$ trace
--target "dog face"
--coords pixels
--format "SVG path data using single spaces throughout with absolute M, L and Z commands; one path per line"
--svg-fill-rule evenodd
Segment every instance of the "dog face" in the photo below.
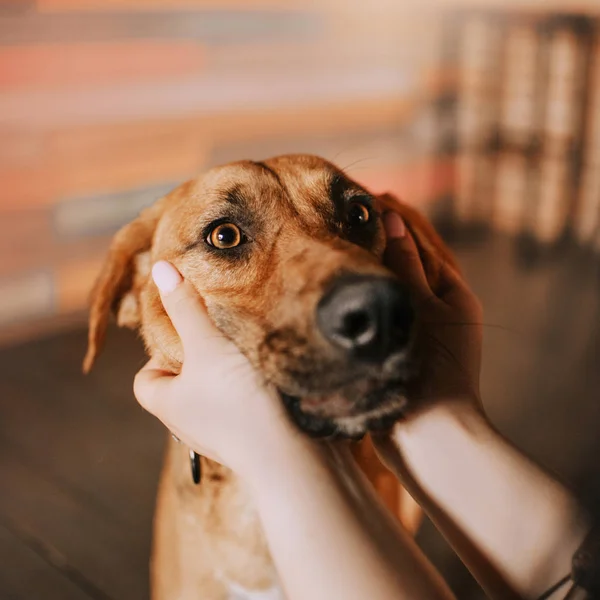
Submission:
M 381 264 L 386 241 L 379 212 L 394 199 L 373 196 L 329 162 L 311 155 L 280 156 L 261 163 L 246 161 L 215 168 L 199 178 L 186 183 L 153 205 L 115 235 L 106 264 L 93 291 L 88 352 L 84 367 L 88 371 L 101 345 L 111 308 L 122 325 L 140 328 L 148 351 L 172 371 L 179 371 L 183 357 L 180 341 L 167 316 L 150 276 L 151 265 L 158 260 L 170 260 L 202 296 L 209 314 L 219 329 L 238 346 L 267 381 L 276 386 L 296 423 L 312 435 L 362 435 L 367 429 L 397 418 L 404 406 L 403 390 L 413 371 L 412 350 L 416 335 L 415 314 L 407 287 Z M 441 261 L 453 261 L 429 225 L 409 207 L 395 204 L 418 242 L 430 281 L 434 284 Z

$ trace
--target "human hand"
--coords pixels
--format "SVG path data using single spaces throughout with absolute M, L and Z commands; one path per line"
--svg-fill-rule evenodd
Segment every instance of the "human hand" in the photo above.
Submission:
M 415 415 L 438 400 L 469 400 L 480 409 L 479 389 L 482 337 L 482 309 L 480 303 L 461 277 L 451 266 L 444 264 L 441 271 L 439 296 L 435 294 L 428 283 L 418 249 L 412 236 L 397 213 L 390 211 L 384 214 L 384 224 L 388 241 L 383 262 L 410 287 L 417 309 L 418 327 L 416 352 L 418 357 L 419 375 L 408 390 L 409 406 L 415 406 Z
M 198 294 L 170 263 L 162 261 L 154 265 L 152 273 L 166 311 L 181 340 L 184 352 L 184 362 L 178 375 L 162 370 L 155 360 L 150 360 L 135 377 L 134 392 L 140 404 L 163 422 L 172 433 L 198 453 L 220 462 L 243 476 L 251 477 L 256 466 L 266 464 L 278 446 L 281 437 L 295 434 L 275 390 L 265 385 L 250 363 L 234 344 L 224 337 L 209 318 Z

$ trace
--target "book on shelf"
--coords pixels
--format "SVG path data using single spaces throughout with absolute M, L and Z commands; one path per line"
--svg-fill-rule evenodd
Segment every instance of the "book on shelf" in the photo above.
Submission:
M 528 158 L 524 153 L 515 151 L 501 151 L 498 156 L 495 177 L 495 189 L 493 219 L 494 228 L 512 234 L 517 234 L 521 232 L 527 207 L 527 201 L 531 194 L 531 173 Z
M 494 194 L 494 180 L 495 158 L 492 154 L 466 150 L 460 150 L 456 156 L 457 180 L 454 208 L 455 215 L 460 223 L 472 225 L 489 223 L 490 217 L 491 200 Z
M 539 52 L 540 42 L 534 22 L 513 22 L 506 29 L 504 56 L 504 72 L 501 96 L 501 105 L 499 121 L 499 133 L 503 144 L 514 149 L 526 150 L 529 146 L 533 137 L 538 133 L 539 120 L 537 119 L 539 84 Z
M 531 163 L 531 150 L 539 134 L 538 106 L 541 81 L 539 68 L 540 56 L 540 41 L 535 22 L 528 18 L 516 18 L 510 19 L 505 30 L 503 81 L 500 97 L 499 126 L 500 147 L 495 176 L 496 186 L 493 209 L 493 227 L 511 233 L 518 233 L 522 230 L 532 192 Z
M 531 218 L 532 231 L 537 241 L 547 245 L 552 244 L 561 239 L 570 216 L 569 197 L 573 191 L 570 182 L 570 164 L 561 156 L 544 155 L 539 160 L 537 176 L 537 207 Z
M 579 158 L 584 135 L 584 118 L 582 112 L 587 101 L 585 85 L 588 67 L 587 39 L 584 32 L 578 27 L 579 20 L 552 18 L 541 33 L 545 45 L 544 66 L 540 68 L 545 77 L 544 92 L 540 109 L 543 116 L 540 143 L 541 150 L 537 160 L 538 191 L 534 199 L 535 207 L 528 222 L 528 229 L 536 240 L 544 244 L 553 244 L 561 239 L 570 223 L 577 198 L 580 170 Z
M 600 255 L 600 226 L 597 225 L 593 238 L 591 246 L 592 250 L 597 254 Z
M 460 223 L 468 224 L 489 222 L 492 196 L 489 183 L 493 180 L 493 153 L 491 149 L 497 136 L 498 94 L 501 72 L 501 33 L 497 21 L 493 16 L 477 13 L 465 15 L 460 23 L 459 46 L 457 56 L 459 77 L 456 107 L 456 131 L 458 155 L 456 164 L 458 183 L 455 200 L 455 216 Z
M 582 158 L 581 173 L 576 214 L 574 221 L 574 230 L 577 240 L 584 246 L 595 244 L 594 236 L 600 227 L 600 41 L 596 39 L 592 49 L 588 89 L 588 102 L 585 116 L 586 120 L 585 139 L 582 151 Z
M 578 196 L 578 205 L 574 225 L 575 234 L 578 242 L 584 246 L 593 244 L 595 232 L 600 228 L 600 165 L 591 163 L 587 163 L 582 166 L 581 181 Z

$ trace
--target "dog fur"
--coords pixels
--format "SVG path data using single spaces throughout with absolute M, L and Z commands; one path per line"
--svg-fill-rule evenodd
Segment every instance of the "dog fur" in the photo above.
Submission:
M 326 343 L 315 325 L 314 313 L 325 288 L 340 272 L 393 277 L 382 264 L 385 239 L 380 213 L 389 207 L 399 212 L 416 241 L 431 288 L 437 290 L 441 264 L 455 261 L 431 226 L 418 212 L 388 195 L 375 197 L 332 164 L 313 155 L 288 155 L 261 162 L 243 161 L 219 167 L 183 184 L 145 210 L 116 234 L 92 294 L 88 348 L 83 367 L 88 372 L 101 348 L 111 313 L 116 313 L 119 325 L 139 329 L 149 355 L 159 359 L 163 367 L 177 374 L 183 359 L 181 343 L 165 312 L 149 271 L 156 260 L 170 260 L 202 296 L 209 314 L 219 329 L 238 346 L 267 381 L 288 397 L 313 399 L 294 403 L 295 417 L 327 434 L 359 436 L 375 426 L 397 418 L 406 403 L 402 395 L 381 393 L 381 401 L 367 408 L 355 409 L 360 403 L 347 401 L 342 409 L 319 410 L 321 397 L 352 398 L 386 386 L 389 375 L 380 367 L 352 365 Z M 197 487 L 191 481 L 187 450 L 170 440 L 159 487 L 155 520 L 151 574 L 153 600 L 260 598 L 279 599 L 277 577 L 247 490 L 230 470 L 202 458 L 203 482 Z M 215 223 L 237 223 L 247 242 L 223 253 L 206 242 Z M 343 220 L 349 202 L 365 203 L 371 216 L 367 227 L 352 231 Z M 369 479 L 380 484 L 385 470 L 374 467 L 373 452 L 357 451 Z M 412 366 L 407 356 L 401 366 Z

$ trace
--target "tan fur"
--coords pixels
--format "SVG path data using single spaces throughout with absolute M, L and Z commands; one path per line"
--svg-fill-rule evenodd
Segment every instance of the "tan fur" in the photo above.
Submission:
M 382 224 L 378 220 L 367 243 L 361 245 L 348 240 L 335 229 L 337 217 L 329 194 L 332 177 L 341 178 L 346 194 L 369 194 L 330 163 L 310 155 L 281 156 L 262 163 L 244 161 L 217 168 L 175 189 L 116 234 L 92 296 L 88 350 L 83 369 L 88 371 L 101 347 L 111 310 L 117 314 L 120 325 L 140 328 L 148 353 L 174 373 L 180 371 L 182 348 L 149 275 L 151 264 L 162 259 L 171 261 L 200 293 L 214 322 L 248 357 L 265 379 L 287 392 L 300 396 L 339 390 L 350 371 L 318 333 L 313 316 L 326 284 L 341 270 L 367 274 L 391 275 L 381 264 L 385 241 Z M 251 502 L 239 479 L 227 469 L 203 459 L 204 480 L 200 486 L 192 485 L 186 449 L 170 441 L 158 494 L 152 564 L 152 587 L 154 600 L 227 599 L 230 581 L 249 590 L 269 589 L 276 582 L 275 572 Z M 440 264 L 454 260 L 432 228 L 418 212 L 386 195 L 376 199 L 381 208 L 392 206 L 402 214 L 417 243 L 432 287 L 438 286 Z M 203 237 L 208 223 L 223 216 L 242 221 L 252 232 L 252 252 L 231 259 L 209 249 Z M 375 459 L 369 445 L 356 453 L 368 476 L 381 489 L 390 489 L 390 477 Z M 406 524 L 414 530 L 420 514 L 412 510 Z

